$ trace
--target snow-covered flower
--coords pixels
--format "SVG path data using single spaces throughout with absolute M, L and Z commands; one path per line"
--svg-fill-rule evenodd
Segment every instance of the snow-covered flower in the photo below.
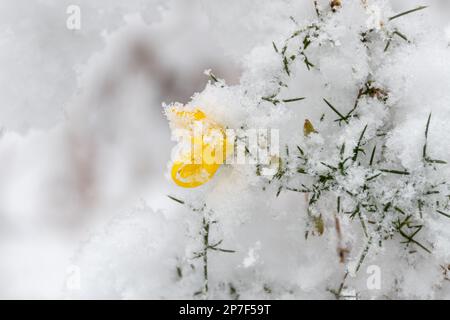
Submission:
M 227 147 L 227 141 L 223 127 L 211 119 L 199 108 L 192 108 L 185 106 L 175 105 L 167 108 L 166 113 L 175 137 L 179 142 L 175 152 L 175 158 L 172 164 L 171 171 L 171 178 L 177 185 L 186 188 L 194 188 L 202 185 L 210 180 L 215 174 L 226 157 Z

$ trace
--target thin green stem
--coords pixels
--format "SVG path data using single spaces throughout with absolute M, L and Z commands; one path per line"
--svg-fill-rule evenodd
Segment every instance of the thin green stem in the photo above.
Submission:
M 427 6 L 420 6 L 418 7 L 413 9 L 400 13 L 388 18 L 389 21 L 391 21 L 398 18 L 403 16 L 409 14 L 422 10 L 427 8 Z

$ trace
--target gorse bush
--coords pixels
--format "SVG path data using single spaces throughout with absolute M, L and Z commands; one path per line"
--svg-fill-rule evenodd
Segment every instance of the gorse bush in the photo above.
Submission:
M 272 155 L 268 164 L 253 163 L 216 166 L 213 173 L 201 163 L 177 172 L 186 179 L 201 180 L 193 189 L 174 189 L 171 198 L 190 209 L 192 250 L 188 251 L 177 268 L 181 283 L 193 285 L 192 295 L 210 298 L 358 298 L 445 297 L 450 248 L 450 208 L 448 126 L 450 94 L 442 90 L 450 81 L 445 72 L 450 70 L 448 46 L 444 35 L 429 28 L 424 20 L 427 10 L 423 5 L 403 12 L 393 12 L 387 1 L 311 1 L 308 16 L 300 19 L 292 12 L 288 31 L 272 42 L 255 47 L 245 59 L 244 69 L 239 85 L 228 85 L 217 75 L 210 72 L 211 80 L 203 91 L 194 95 L 186 106 L 175 104 L 169 107 L 186 113 L 197 109 L 222 127 L 240 130 L 234 141 L 250 139 L 245 130 L 250 128 L 275 129 L 279 131 L 279 153 Z M 267 149 L 267 140 L 246 152 L 250 157 Z M 261 174 L 261 170 L 275 165 L 276 171 L 271 175 Z M 379 284 L 370 287 L 368 279 L 377 276 Z M 379 272 L 373 275 L 366 272 L 374 265 Z M 172 130 L 180 126 L 171 118 Z M 183 279 L 188 268 L 191 279 Z

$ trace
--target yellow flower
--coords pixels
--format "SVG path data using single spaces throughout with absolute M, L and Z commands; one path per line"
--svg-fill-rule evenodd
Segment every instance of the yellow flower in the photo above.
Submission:
M 207 117 L 203 111 L 197 108 L 190 110 L 185 107 L 179 106 L 175 106 L 168 109 L 166 114 L 171 124 L 172 130 L 183 130 L 185 137 L 185 143 L 184 148 L 180 148 L 175 160 L 172 165 L 171 172 L 171 178 L 177 185 L 186 188 L 194 188 L 202 185 L 210 180 L 215 174 L 225 159 L 226 155 L 227 141 L 223 127 Z

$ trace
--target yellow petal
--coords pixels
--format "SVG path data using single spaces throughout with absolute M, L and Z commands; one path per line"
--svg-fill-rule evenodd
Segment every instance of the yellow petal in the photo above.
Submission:
M 198 121 L 205 123 L 207 119 L 203 111 L 197 108 L 192 110 L 184 110 L 184 108 L 176 107 L 172 107 L 166 110 L 166 114 L 169 120 L 174 127 L 178 129 L 192 129 L 193 124 Z
M 220 166 L 220 164 L 213 164 L 209 165 L 205 164 L 185 164 L 187 163 L 177 161 L 172 165 L 171 175 L 174 182 L 179 186 L 186 188 L 194 188 L 204 184 L 210 180 L 214 175 Z

